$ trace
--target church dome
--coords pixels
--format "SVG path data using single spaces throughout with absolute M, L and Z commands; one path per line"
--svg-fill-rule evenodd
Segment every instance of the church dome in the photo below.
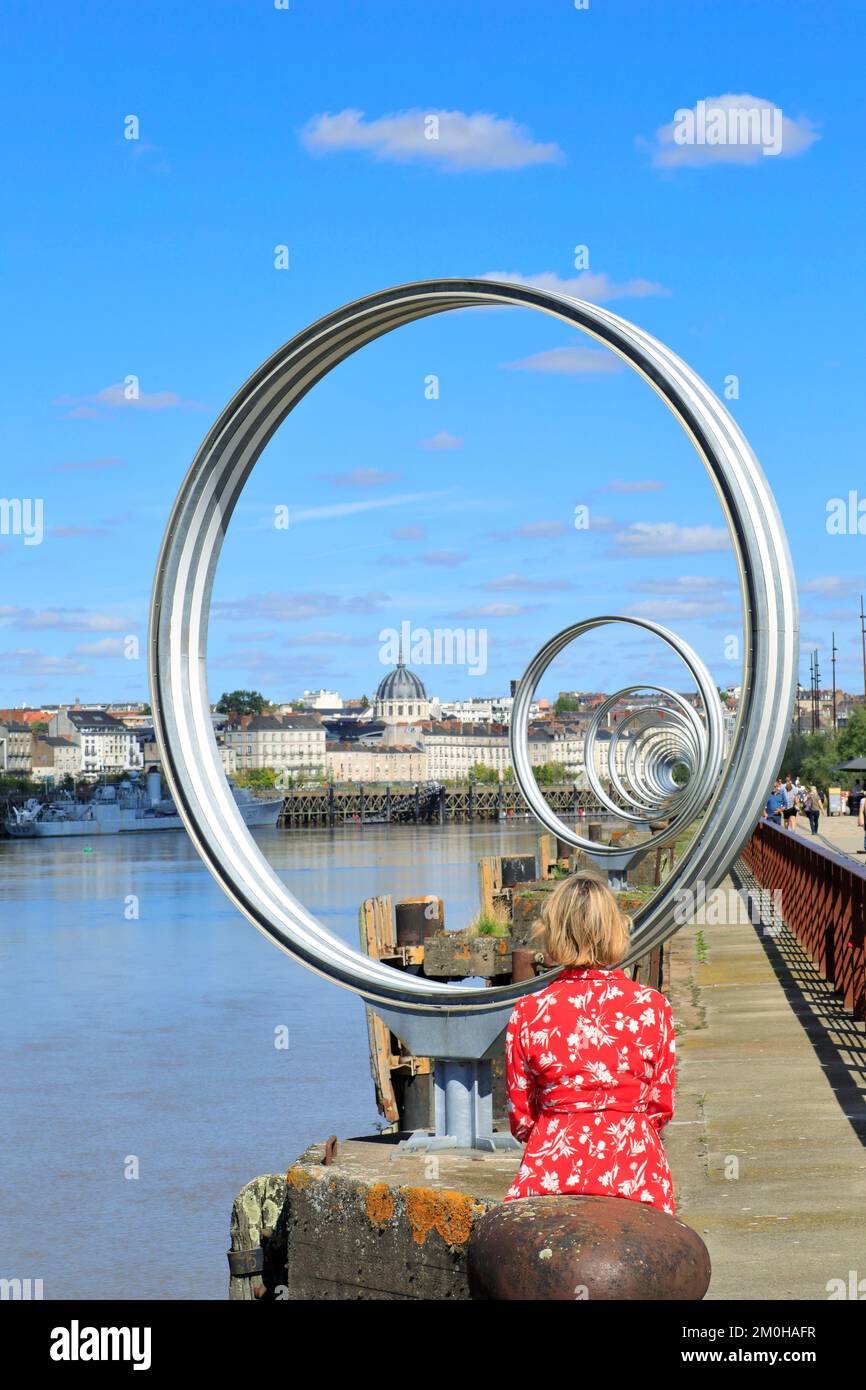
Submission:
M 423 683 L 417 675 L 406 667 L 401 660 L 396 667 L 383 678 L 378 687 L 376 695 L 376 704 L 393 701 L 427 701 L 428 697 Z

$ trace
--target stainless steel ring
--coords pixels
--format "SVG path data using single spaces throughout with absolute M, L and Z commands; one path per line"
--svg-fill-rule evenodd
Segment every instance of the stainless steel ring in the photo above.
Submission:
M 636 627 L 654 634 L 679 656 L 694 677 L 706 712 L 706 752 L 699 769 L 685 787 L 674 825 L 652 835 L 640 845 L 643 852 L 668 840 L 676 826 L 690 823 L 715 792 L 721 770 L 723 751 L 723 730 L 721 708 L 716 686 L 703 663 L 681 638 L 656 623 L 632 617 L 604 616 L 581 621 L 555 635 L 533 657 L 515 691 L 512 708 L 510 730 L 511 760 L 521 791 L 537 818 L 560 839 L 591 854 L 598 861 L 619 859 L 624 851 L 618 845 L 606 846 L 590 840 L 565 823 L 552 811 L 533 775 L 529 754 L 528 733 L 529 709 L 538 684 L 550 664 L 571 642 L 601 626 L 618 625 Z M 603 702 L 587 730 L 584 749 L 584 771 L 591 788 L 603 805 L 624 819 L 636 819 L 619 811 L 602 786 L 595 767 L 594 748 L 599 722 L 617 702 L 620 692 Z M 695 711 L 690 710 L 695 722 L 695 737 L 700 722 Z
M 746 639 L 741 710 L 728 767 L 705 820 L 706 830 L 659 895 L 638 916 L 629 962 L 674 931 L 672 894 L 701 880 L 713 884 L 722 876 L 748 836 L 759 811 L 767 781 L 777 770 L 786 740 L 797 670 L 797 604 L 787 543 L 768 484 L 741 431 L 709 388 L 681 359 L 647 333 L 605 309 L 539 288 L 484 280 L 429 280 L 381 291 L 335 311 L 295 336 L 260 366 L 221 413 L 197 452 L 172 509 L 158 560 L 151 605 L 149 667 L 155 727 L 167 778 L 181 815 L 204 862 L 239 909 L 276 945 L 320 974 L 381 1004 L 398 1003 L 410 1011 L 464 1014 L 495 1009 L 537 987 L 537 983 L 468 992 L 397 972 L 362 955 L 335 936 L 290 893 L 256 846 L 238 812 L 223 773 L 210 720 L 206 664 L 209 605 L 223 535 L 248 476 L 271 436 L 302 397 L 345 358 L 385 333 L 428 316 L 461 308 L 506 305 L 537 309 L 588 334 L 617 354 L 653 388 L 681 423 L 707 469 L 725 514 L 740 574 Z

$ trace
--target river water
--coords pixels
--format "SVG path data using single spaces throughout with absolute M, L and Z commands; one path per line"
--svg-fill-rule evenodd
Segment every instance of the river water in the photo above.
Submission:
M 376 1132 L 378 1117 L 369 1065 L 362 1001 L 285 957 L 241 917 L 206 871 L 184 832 L 94 837 L 87 853 L 81 840 L 0 841 L 0 1023 L 5 1063 L 0 1079 L 0 1278 L 43 1279 L 44 1298 L 225 1298 L 227 1287 L 228 1224 L 233 1197 L 258 1174 L 283 1171 L 310 1142 Z M 533 852 L 537 831 L 529 821 L 511 825 L 405 826 L 254 832 L 261 849 L 295 894 L 341 938 L 358 945 L 358 904 L 367 896 L 389 892 L 395 899 L 437 892 L 445 901 L 446 927 L 463 928 L 478 909 L 476 862 L 485 854 Z M 289 1048 L 274 1046 L 287 1027 Z

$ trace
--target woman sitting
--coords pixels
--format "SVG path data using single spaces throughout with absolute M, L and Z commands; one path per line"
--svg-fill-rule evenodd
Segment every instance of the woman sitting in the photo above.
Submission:
M 512 1014 L 506 1036 L 507 1089 L 511 1131 L 526 1147 L 519 1171 L 504 1200 L 544 1195 L 589 1194 L 621 1197 L 652 1205 L 674 1215 L 673 1184 L 659 1133 L 672 1115 L 675 1072 L 675 1036 L 670 1006 L 663 994 L 633 982 L 623 970 L 610 968 L 626 953 L 631 923 L 606 885 L 592 872 L 580 872 L 563 881 L 549 897 L 533 936 L 543 944 L 550 964 L 566 967 L 553 983 L 520 999 Z

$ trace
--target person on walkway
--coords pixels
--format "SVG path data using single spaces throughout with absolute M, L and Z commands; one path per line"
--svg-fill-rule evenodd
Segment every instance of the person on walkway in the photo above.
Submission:
M 798 793 L 795 787 L 790 774 L 788 774 L 782 792 L 784 799 L 782 810 L 785 829 L 796 831 L 796 822 L 798 803 Z
M 824 808 L 823 799 L 815 786 L 811 785 L 805 799 L 805 812 L 810 825 L 812 836 L 817 834 L 820 815 Z
M 864 848 L 861 852 L 866 854 L 866 799 L 861 799 L 858 814 L 858 825 L 864 833 Z
M 773 790 L 769 796 L 763 817 L 776 825 L 780 825 L 782 812 L 786 802 L 781 780 L 777 778 L 773 785 Z
M 622 969 L 610 968 L 626 954 L 631 923 L 606 885 L 595 873 L 581 871 L 564 880 L 548 897 L 534 933 L 552 963 L 566 967 L 552 984 L 522 998 L 513 1010 L 506 1034 L 506 1077 L 511 1133 L 526 1145 L 520 1169 L 504 1201 L 547 1195 L 587 1194 L 622 1197 L 674 1213 L 673 1185 L 660 1134 L 672 1115 L 675 1077 L 675 1034 L 670 1006 L 663 994 L 634 982 Z

